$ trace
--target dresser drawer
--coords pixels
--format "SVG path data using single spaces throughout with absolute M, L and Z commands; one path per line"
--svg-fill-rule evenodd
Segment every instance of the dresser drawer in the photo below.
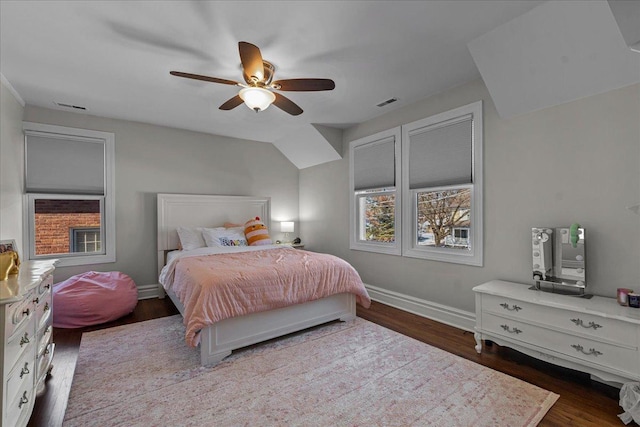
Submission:
M 16 399 L 11 402 L 7 402 L 6 408 L 5 422 L 7 426 L 26 425 L 33 409 L 35 396 L 33 385 L 29 385 L 26 389 L 20 391 L 16 397 Z
M 55 344 L 52 342 L 50 342 L 42 353 L 38 356 L 37 360 L 36 385 L 36 393 L 39 393 L 44 390 L 44 385 L 48 372 L 52 367 L 53 355 L 54 357 Z
M 54 342 L 49 342 L 41 354 L 39 354 L 37 359 L 38 367 L 37 374 L 39 378 L 44 374 L 51 364 L 53 357 L 55 346 Z
M 48 275 L 40 284 L 38 287 L 38 296 L 40 296 L 47 292 L 51 293 L 53 284 L 53 277 L 52 275 Z
M 6 382 L 6 392 L 7 392 L 5 400 L 7 402 L 12 402 L 16 400 L 18 395 L 32 388 L 37 367 L 35 365 L 33 355 L 29 353 L 25 353 L 16 364 L 8 376 Z
M 584 313 L 559 309 L 553 307 L 525 302 L 508 298 L 491 295 L 482 295 L 482 311 L 515 319 L 561 330 L 568 333 L 606 342 L 613 344 L 620 343 L 634 347 L 639 347 L 637 330 L 634 324 L 600 316 L 594 316 Z
M 16 361 L 22 357 L 25 353 L 30 353 L 32 358 L 36 358 L 34 351 L 36 338 L 34 335 L 34 330 L 35 315 L 30 315 L 26 324 L 24 323 L 15 331 L 13 336 L 8 340 L 5 347 L 4 362 L 4 368 L 5 372 L 11 371 Z
M 40 329 L 47 325 L 47 323 L 51 324 L 52 302 L 52 294 L 50 289 L 34 299 L 36 314 L 38 320 L 38 324 L 37 328 Z
M 483 313 L 482 320 L 482 329 L 498 336 L 503 336 L 511 341 L 519 341 L 525 344 L 533 345 L 543 349 L 562 354 L 589 363 L 600 365 L 604 367 L 638 375 L 640 374 L 640 364 L 639 355 L 636 349 L 618 346 L 594 340 L 580 336 L 573 336 L 560 332 L 502 317 Z
M 47 347 L 52 341 L 52 326 L 48 325 L 45 329 L 39 331 L 38 343 L 36 353 L 38 357 L 44 352 Z
M 34 306 L 32 301 L 33 293 L 32 291 L 28 297 L 20 301 L 8 305 L 6 309 L 5 330 L 5 337 L 11 338 L 14 334 L 16 330 L 20 328 L 24 324 L 28 322 L 29 318 L 33 316 L 34 312 Z

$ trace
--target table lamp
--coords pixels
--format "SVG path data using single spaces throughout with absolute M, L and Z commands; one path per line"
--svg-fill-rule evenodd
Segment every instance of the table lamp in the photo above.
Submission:
M 284 242 L 286 243 L 290 243 L 289 237 L 289 233 L 295 232 L 294 231 L 294 222 L 290 221 L 283 221 L 285 222 L 281 222 L 281 230 L 284 234 Z

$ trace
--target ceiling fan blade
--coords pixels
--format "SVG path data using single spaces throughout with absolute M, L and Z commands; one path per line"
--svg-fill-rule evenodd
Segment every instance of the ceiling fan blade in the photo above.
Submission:
M 272 104 L 284 111 L 290 114 L 295 116 L 300 115 L 303 111 L 299 106 L 289 99 L 284 96 L 274 92 L 276 99 Z
M 248 84 L 252 84 L 258 81 L 264 81 L 264 68 L 263 59 L 259 48 L 251 43 L 241 41 L 239 44 L 239 52 L 243 68 L 244 79 Z
M 199 80 L 209 82 L 225 84 L 230 85 L 240 85 L 240 83 L 234 81 L 212 77 L 201 75 L 194 74 L 175 71 L 170 71 L 170 75 L 186 78 Z
M 224 110 L 230 110 L 242 104 L 244 102 L 243 101 L 238 94 L 227 101 L 219 107 L 219 109 Z
M 287 91 L 319 91 L 332 90 L 335 88 L 335 84 L 333 80 L 329 79 L 301 78 L 297 79 L 289 79 L 274 81 L 271 86 L 278 90 Z

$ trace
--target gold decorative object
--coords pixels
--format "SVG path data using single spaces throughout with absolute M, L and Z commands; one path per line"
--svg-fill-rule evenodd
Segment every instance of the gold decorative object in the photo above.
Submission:
M 19 268 L 20 262 L 18 254 L 16 251 L 8 251 L 0 253 L 0 280 L 3 281 L 7 280 L 11 275 L 17 275 L 19 272 Z

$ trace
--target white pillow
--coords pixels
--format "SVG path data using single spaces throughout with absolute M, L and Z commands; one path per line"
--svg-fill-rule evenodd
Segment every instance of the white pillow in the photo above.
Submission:
M 233 246 L 248 246 L 246 238 L 244 234 L 243 227 L 228 228 L 220 227 L 211 229 L 207 228 L 202 229 L 202 235 L 207 246 L 210 247 Z
M 187 227 L 183 227 L 179 226 L 177 230 L 181 245 L 183 250 L 192 250 L 207 246 L 205 242 L 202 235 L 202 228 L 196 227 L 191 228 Z

